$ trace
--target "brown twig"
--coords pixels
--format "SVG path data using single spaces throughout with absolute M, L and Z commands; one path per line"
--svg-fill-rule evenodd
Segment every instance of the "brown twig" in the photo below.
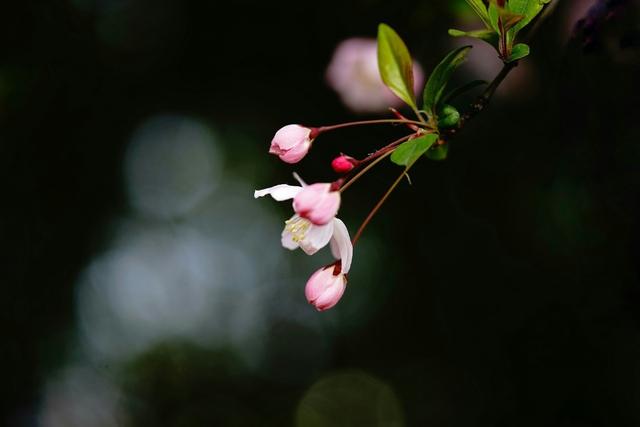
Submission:
M 518 61 L 514 61 L 507 63 L 505 62 L 501 70 L 491 82 L 480 96 L 472 103 L 467 111 L 461 116 L 457 126 L 442 132 L 441 139 L 446 142 L 461 131 L 469 120 L 473 118 L 481 112 L 487 107 L 499 86 L 514 68 L 518 67 Z M 546 11 L 550 4 L 546 4 L 534 23 L 532 30 L 526 36 L 528 42 L 538 30 L 543 19 L 546 18 Z
M 501 70 L 480 96 L 471 104 L 469 109 L 462 115 L 456 127 L 446 132 L 447 136 L 453 136 L 465 126 L 467 122 L 484 110 L 488 106 L 496 91 L 500 85 L 513 69 L 517 67 L 518 61 L 513 62 L 505 63 Z

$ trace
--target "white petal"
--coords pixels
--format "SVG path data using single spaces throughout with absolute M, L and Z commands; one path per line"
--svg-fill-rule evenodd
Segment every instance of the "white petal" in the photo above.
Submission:
M 331 249 L 334 257 L 341 260 L 342 266 L 341 272 L 345 274 L 350 270 L 353 254 L 353 248 L 348 231 L 344 223 L 337 218 L 334 218 L 333 225 L 334 223 L 333 234 L 331 240 Z
M 330 241 L 330 246 L 331 252 L 333 256 L 336 260 L 341 259 L 340 252 L 340 248 L 339 250 L 338 244 L 334 238 L 333 237 Z M 335 227 L 334 225 L 334 229 L 335 231 Z
M 262 197 L 266 195 L 271 195 L 274 200 L 278 201 L 282 201 L 291 199 L 295 197 L 303 188 L 299 186 L 293 186 L 285 184 L 281 184 L 272 187 L 260 190 L 256 190 L 254 193 L 254 198 Z
M 282 246 L 290 250 L 294 250 L 298 248 L 299 244 L 293 240 L 293 236 L 291 232 L 290 232 L 285 228 L 283 231 L 281 236 L 281 240 Z
M 314 254 L 328 244 L 334 232 L 334 222 L 323 225 L 311 225 L 303 240 L 299 242 L 300 246 L 306 254 L 310 255 Z

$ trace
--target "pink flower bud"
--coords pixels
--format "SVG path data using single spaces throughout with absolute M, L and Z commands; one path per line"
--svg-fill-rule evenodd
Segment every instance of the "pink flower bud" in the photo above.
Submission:
M 312 133 L 312 129 L 299 125 L 294 124 L 285 126 L 277 131 L 271 143 L 269 153 L 277 155 L 286 163 L 297 163 L 307 154 L 313 141 Z
M 309 303 L 313 305 L 318 311 L 324 311 L 336 305 L 341 298 L 346 288 L 347 280 L 344 274 L 340 273 L 334 275 L 335 269 L 333 265 L 328 267 L 324 267 L 316 271 L 309 279 L 305 288 L 305 295 Z
M 318 183 L 303 187 L 301 191 L 294 197 L 293 203 L 293 207 L 295 211 L 300 217 L 305 218 L 317 225 L 323 225 L 329 223 L 336 215 L 340 205 L 340 192 L 332 190 L 332 185 L 328 183 Z
M 336 173 L 343 174 L 348 172 L 352 170 L 355 166 L 357 162 L 354 158 L 344 155 L 340 155 L 333 160 L 331 164 L 332 168 Z

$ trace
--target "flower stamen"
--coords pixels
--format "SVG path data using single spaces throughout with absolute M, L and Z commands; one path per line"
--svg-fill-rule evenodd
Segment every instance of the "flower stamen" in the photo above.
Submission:
M 303 218 L 299 217 L 295 217 L 285 221 L 285 230 L 291 233 L 293 241 L 297 243 L 303 241 L 311 225 L 311 222 Z

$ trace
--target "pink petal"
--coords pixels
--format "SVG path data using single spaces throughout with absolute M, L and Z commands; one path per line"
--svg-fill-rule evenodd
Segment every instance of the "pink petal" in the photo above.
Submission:
M 342 273 L 337 276 L 333 276 L 330 285 L 326 289 L 313 303 L 318 311 L 323 311 L 333 307 L 337 304 L 343 295 L 346 288 L 346 278 Z

